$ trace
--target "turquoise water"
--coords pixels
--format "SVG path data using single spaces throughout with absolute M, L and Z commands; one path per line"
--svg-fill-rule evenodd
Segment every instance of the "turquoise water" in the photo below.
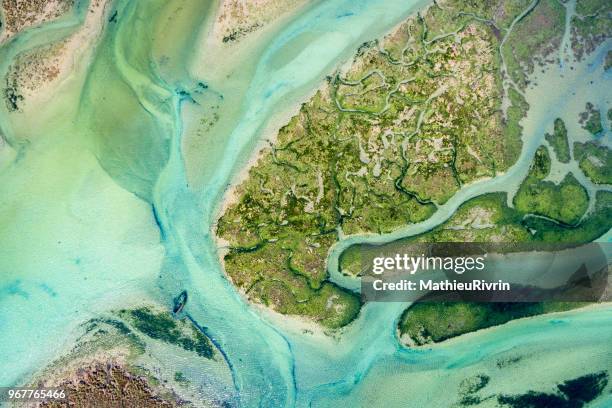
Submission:
M 170 305 L 173 297 L 184 288 L 190 292 L 186 311 L 221 349 L 232 374 L 232 390 L 219 386 L 220 397 L 244 406 L 432 406 L 447 406 L 454 402 L 460 380 L 484 372 L 493 378 L 486 392 L 520 393 L 533 388 L 548 390 L 558 381 L 612 367 L 612 307 L 606 306 L 520 321 L 462 337 L 431 349 L 409 350 L 400 346 L 394 329 L 406 303 L 367 304 L 356 321 L 334 338 L 302 333 L 298 326 L 246 304 L 226 279 L 220 266 L 212 228 L 224 190 L 245 162 L 271 118 L 306 97 L 340 63 L 350 56 L 361 42 L 379 36 L 422 4 L 408 0 L 317 1 L 258 43 L 259 52 L 245 60 L 242 103 L 225 128 L 208 137 L 220 154 L 203 155 L 202 185 L 192 185 L 185 169 L 185 124 L 194 121 L 208 91 L 223 95 L 233 92 L 219 77 L 206 75 L 207 50 L 196 34 L 208 15 L 210 6 L 194 0 L 184 0 L 174 9 L 163 1 L 113 2 L 109 11 L 118 10 L 118 22 L 107 24 L 93 54 L 30 125 L 23 116 L 0 111 L 0 128 L 20 157 L 0 174 L 0 222 L 8 227 L 0 232 L 0 385 L 21 384 L 28 376 L 69 348 L 80 323 L 102 312 L 152 301 Z M 573 71 L 565 65 L 549 69 L 546 83 L 526 93 L 532 108 L 525 122 L 525 144 L 520 160 L 506 174 L 464 188 L 427 221 L 384 236 L 347 237 L 336 245 L 329 260 L 332 273 L 342 249 L 355 242 L 384 242 L 424 231 L 447 219 L 463 201 L 488 191 L 514 191 L 555 117 L 561 116 L 572 125 L 587 99 L 610 107 L 610 75 L 593 68 L 612 44 L 606 44 Z M 25 32 L 0 49 L 0 74 L 18 53 L 61 37 L 78 28 L 88 3 L 82 1 L 74 16 Z M 508 369 L 498 369 L 496 363 L 503 358 L 521 358 Z M 584 130 L 569 128 L 573 138 L 585 138 Z M 197 69 L 186 68 L 198 61 L 206 62 Z M 170 22 L 164 16 L 181 9 Z M 209 86 L 207 91 L 197 87 L 201 80 Z M 342 283 L 350 287 L 357 284 L 345 279 Z

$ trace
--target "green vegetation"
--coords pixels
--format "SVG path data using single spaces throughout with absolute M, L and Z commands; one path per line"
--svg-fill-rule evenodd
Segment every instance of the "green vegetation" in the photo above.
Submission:
M 525 217 L 530 213 L 507 207 L 507 193 L 493 193 L 481 195 L 462 204 L 449 220 L 425 233 L 396 241 L 399 245 L 416 242 L 430 243 L 439 242 L 500 242 L 504 243 L 521 242 L 552 242 L 572 244 L 590 242 L 604 234 L 612 225 L 612 193 L 600 191 L 596 194 L 594 211 L 574 225 L 562 224 L 555 220 L 537 217 Z M 341 272 L 351 275 L 358 275 L 363 265 L 361 256 L 365 253 L 363 245 L 353 245 L 345 250 L 340 258 L 339 267 Z M 571 212 L 575 214 L 583 213 L 584 204 L 574 205 L 570 206 L 581 210 Z M 560 213 L 562 211 L 553 203 L 542 203 Z M 582 195 L 583 187 L 578 183 L 577 195 Z M 530 174 L 542 174 L 542 169 L 536 173 L 534 169 Z M 539 166 L 544 168 L 547 174 L 547 164 L 543 164 Z M 526 188 L 524 183 L 518 190 Z M 548 197 L 555 197 L 554 193 Z M 574 180 L 570 185 L 574 186 Z
M 582 127 L 592 134 L 596 136 L 600 134 L 603 130 L 600 111 L 596 109 L 592 103 L 588 102 L 586 105 L 586 110 L 579 115 L 579 123 L 582 124 Z
M 464 203 L 448 221 L 428 232 L 398 242 L 526 242 L 565 243 L 569 245 L 590 242 L 607 232 L 612 226 L 612 193 L 605 191 L 597 191 L 593 213 L 582 219 L 580 215 L 587 209 L 588 197 L 583 197 L 584 189 L 573 177 L 571 182 L 565 180 L 558 186 L 541 185 L 550 170 L 550 160 L 546 149 L 542 147 L 536 153 L 529 173 L 515 197 L 515 209 L 506 206 L 506 193 L 485 194 Z M 399 323 L 399 331 L 407 343 L 417 345 L 441 341 L 465 333 L 507 322 L 512 319 L 580 307 L 585 304 L 576 302 L 500 303 L 444 303 L 424 302 L 414 304 L 405 311 Z M 345 257 L 347 264 L 340 263 L 341 270 L 355 270 L 358 264 L 355 259 L 362 250 L 357 245 L 348 249 L 351 254 Z M 563 186 L 572 186 L 569 192 L 579 198 L 563 201 L 564 205 L 572 204 L 569 213 L 555 204 L 563 195 Z M 553 219 L 528 216 L 534 208 L 543 212 L 548 217 L 556 216 L 563 221 L 575 221 L 560 223 Z M 534 205 L 530 204 L 531 196 L 528 192 L 533 188 L 539 189 L 542 197 L 536 196 Z
M 572 17 L 571 24 L 572 28 L 571 33 L 571 42 L 574 53 L 578 59 L 581 59 L 587 54 L 591 53 L 611 35 L 612 31 L 612 20 L 609 16 L 612 11 L 612 3 L 607 0 L 581 0 L 576 3 L 576 14 Z
M 576 224 L 586 211 L 588 207 L 589 198 L 586 190 L 575 178 L 571 173 L 567 174 L 561 183 L 557 185 L 550 181 L 543 181 L 550 173 L 550 158 L 545 147 L 541 146 L 537 151 L 528 175 L 522 184 L 514 198 L 514 206 L 519 212 L 547 217 L 565 224 Z
M 230 249 L 225 258 L 225 268 L 232 281 L 251 299 L 282 313 L 304 315 L 330 328 L 344 326 L 358 314 L 360 302 L 356 296 L 328 282 L 325 261 L 330 247 L 337 241 L 339 234 L 383 233 L 429 218 L 436 209 L 436 204 L 446 202 L 462 185 L 484 177 L 491 177 L 513 164 L 521 150 L 521 129 L 519 123 L 528 108 L 521 94 L 511 89 L 509 96 L 511 104 L 504 119 L 502 111 L 503 92 L 499 49 L 501 38 L 497 26 L 508 27 L 525 6 L 501 4 L 468 6 L 467 15 L 465 3 L 449 1 L 442 10 L 436 3 L 420 17 L 410 18 L 384 39 L 363 44 L 358 51 L 350 68 L 329 78 L 327 83 L 279 133 L 276 143 L 265 150 L 245 181 L 237 189 L 238 202 L 228 208 L 219 221 L 217 234 L 229 242 Z M 496 21 L 493 26 L 482 19 Z
M 361 301 L 354 295 L 329 282 L 325 261 L 330 248 L 341 234 L 387 233 L 405 225 L 427 219 L 463 185 L 504 171 L 516 161 L 522 147 L 520 122 L 529 108 L 522 94 L 512 85 L 503 89 L 501 44 L 508 32 L 503 49 L 512 76 L 520 87 L 524 86 L 525 76 L 549 51 L 550 44 L 558 43 L 563 29 L 564 7 L 554 0 L 505 2 L 501 1 L 467 3 L 450 0 L 442 6 L 435 3 L 419 16 L 411 17 L 385 38 L 365 43 L 359 48 L 350 67 L 328 78 L 327 82 L 280 131 L 274 145 L 264 150 L 248 178 L 236 188 L 237 202 L 229 207 L 218 221 L 217 235 L 229 243 L 229 250 L 225 257 L 225 269 L 232 280 L 250 300 L 264 304 L 282 313 L 303 315 L 330 328 L 342 327 L 356 317 Z M 359 257 L 349 251 L 341 257 L 345 273 L 359 274 Z M 530 234 L 516 219 L 497 230 L 500 239 L 510 233 L 519 235 Z M 507 213 L 486 210 L 494 223 Z M 477 229 L 465 229 L 463 233 L 477 236 L 487 233 Z M 558 215 L 564 220 L 573 219 L 571 212 Z M 572 190 L 573 182 L 568 179 L 565 190 Z M 493 208 L 502 205 L 491 200 Z
M 180 372 L 175 372 L 174 376 L 174 380 L 179 383 L 184 384 L 188 383 L 189 381 L 184 375 L 183 373 L 179 371 Z
M 466 378 L 460 383 L 458 393 L 460 397 L 459 404 L 463 406 L 470 406 L 479 404 L 481 402 L 481 398 L 476 394 L 483 389 L 489 384 L 490 378 L 489 376 L 483 374 L 479 374 L 472 377 Z
M 536 64 L 542 65 L 559 47 L 565 26 L 565 7 L 556 0 L 541 0 L 534 9 L 518 22 L 510 34 L 503 48 L 504 59 L 508 68 L 508 72 L 513 81 L 520 89 L 524 89 L 528 83 L 527 76 L 534 71 Z
M 554 122 L 554 130 L 553 134 L 546 133 L 545 138 L 550 144 L 554 151 L 556 155 L 558 160 L 563 163 L 569 163 L 570 159 L 570 150 L 567 135 L 567 130 L 564 123 L 562 119 L 558 118 Z
M 513 319 L 557 311 L 561 311 L 583 306 L 585 303 L 573 302 L 504 303 L 440 303 L 429 302 L 414 304 L 405 311 L 399 323 L 400 334 L 405 337 L 406 342 L 417 345 L 444 340 L 461 334 L 504 323 Z M 561 225 L 541 218 L 523 218 L 520 212 L 505 206 L 505 194 L 492 194 L 478 197 L 465 204 L 457 213 L 459 217 L 465 217 L 466 209 L 485 208 L 494 209 L 499 222 L 489 227 L 477 227 L 479 233 L 471 236 L 477 238 L 470 242 L 491 242 L 486 239 L 486 234 L 499 238 L 499 231 L 509 231 L 508 235 L 502 236 L 503 242 L 546 242 L 567 243 L 571 245 L 583 242 L 590 242 L 608 231 L 612 225 L 612 193 L 599 191 L 596 198 L 595 211 L 578 225 L 574 227 Z M 462 241 L 470 236 L 466 230 L 454 230 L 448 228 L 457 223 L 454 216 L 451 220 L 434 230 L 413 239 L 417 241 L 432 242 Z M 492 205 L 496 200 L 498 205 Z
M 434 228 L 426 233 L 396 241 L 399 244 L 418 242 L 428 243 L 437 242 L 523 242 L 532 238 L 531 232 L 522 223 L 523 215 L 506 205 L 506 193 L 492 193 L 476 197 L 461 205 L 449 220 Z M 342 254 L 339 261 L 339 268 L 344 274 L 357 275 L 363 266 L 362 255 L 365 254 L 364 245 L 353 245 L 345 250 Z
M 102 317 L 91 319 L 84 323 L 85 334 L 80 340 L 88 344 L 92 347 L 110 348 L 125 344 L 133 355 L 139 355 L 144 353 L 146 345 L 139 337 L 136 333 L 131 330 L 125 323 L 119 320 Z
M 607 52 L 604 64 L 604 70 L 606 71 L 612 68 L 612 50 L 611 50 Z M 612 112 L 612 110 L 609 110 L 608 113 L 608 117 L 610 117 L 610 112 Z
M 538 302 L 504 303 L 449 302 L 448 302 L 429 302 L 425 303 L 416 303 L 406 310 L 402 316 L 399 325 L 400 333 L 408 335 L 410 344 L 421 345 L 438 342 L 467 333 L 505 323 L 514 319 L 554 312 L 569 310 L 586 305 L 586 303 L 572 302 Z
M 212 344 L 208 338 L 203 334 L 190 322 L 183 320 L 175 320 L 169 312 L 162 311 L 158 312 L 153 311 L 145 307 L 136 309 L 119 311 L 119 315 L 133 325 L 135 329 L 151 338 L 159 340 L 176 345 L 188 351 L 192 351 L 202 357 L 209 358 L 213 358 L 214 350 Z
M 574 143 L 574 157 L 579 163 L 580 168 L 584 173 L 588 177 L 596 184 L 612 184 L 612 153 L 607 146 L 600 145 L 599 141 L 591 141 L 586 143 Z

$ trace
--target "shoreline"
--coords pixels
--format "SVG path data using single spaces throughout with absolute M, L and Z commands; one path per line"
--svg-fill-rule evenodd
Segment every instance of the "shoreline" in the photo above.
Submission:
M 428 350 L 436 348 L 441 348 L 447 346 L 452 346 L 454 342 L 460 341 L 463 339 L 469 339 L 469 337 L 486 332 L 490 332 L 501 329 L 503 327 L 516 322 L 528 321 L 533 319 L 542 318 L 545 316 L 555 316 L 572 313 L 579 313 L 595 309 L 603 309 L 612 307 L 612 302 L 604 302 L 600 303 L 594 303 L 573 309 L 562 311 L 557 311 L 522 317 L 510 320 L 504 323 L 482 328 L 451 337 L 439 342 L 434 342 L 421 345 L 410 345 L 405 341 L 401 339 L 405 337 L 411 339 L 411 337 L 407 334 L 402 335 L 397 324 L 395 328 L 395 336 L 400 346 L 405 349 L 422 350 Z
M 294 116 L 298 115 L 303 104 L 307 102 L 319 91 L 324 88 L 328 84 L 323 84 L 307 94 L 300 98 L 288 108 L 275 114 L 263 125 L 262 130 L 258 132 L 261 136 L 258 139 L 254 148 L 245 163 L 237 169 L 232 176 L 229 185 L 224 191 L 215 210 L 212 224 L 217 250 L 228 247 L 229 242 L 216 234 L 216 227 L 219 220 L 231 205 L 238 203 L 239 198 L 237 189 L 249 178 L 250 170 L 256 166 L 265 153 L 264 150 L 274 144 L 277 140 L 279 131 L 283 126 L 287 125 Z

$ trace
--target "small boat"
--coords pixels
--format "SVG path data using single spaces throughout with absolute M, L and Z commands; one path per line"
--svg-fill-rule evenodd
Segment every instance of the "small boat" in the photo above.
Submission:
M 188 299 L 187 291 L 183 290 L 174 300 L 174 304 L 173 313 L 177 314 L 181 312 L 183 309 Z

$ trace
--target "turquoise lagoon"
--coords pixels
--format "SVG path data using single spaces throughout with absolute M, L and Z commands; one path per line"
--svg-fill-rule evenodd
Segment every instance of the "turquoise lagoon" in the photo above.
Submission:
M 557 382 L 612 367 L 612 306 L 606 305 L 555 315 L 515 321 L 499 327 L 466 335 L 429 349 L 410 350 L 399 345 L 395 325 L 406 303 L 367 304 L 355 322 L 333 337 L 304 333 L 298 325 L 245 303 L 223 274 L 212 229 L 227 185 L 234 180 L 270 124 L 281 121 L 366 40 L 380 36 L 426 3 L 402 0 L 314 1 L 255 42 L 239 66 L 225 66 L 207 47 L 206 36 L 214 3 L 186 0 L 175 2 L 153 1 L 112 1 L 107 12 L 118 11 L 117 22 L 108 22 L 89 55 L 36 116 L 26 118 L 0 108 L 0 130 L 10 144 L 0 156 L 0 353 L 0 386 L 22 385 L 28 377 L 70 348 L 84 321 L 110 310 L 153 302 L 171 306 L 175 294 L 188 289 L 187 314 L 198 323 L 223 353 L 226 369 L 210 363 L 177 361 L 163 349 L 154 349 L 158 360 L 181 367 L 191 380 L 209 388 L 210 398 L 247 406 L 448 406 L 457 402 L 457 390 L 462 379 L 483 373 L 492 377 L 485 394 L 522 393 L 532 389 L 552 391 Z M 532 107 L 524 123 L 524 147 L 519 161 L 506 174 L 465 187 L 427 221 L 384 236 L 350 236 L 336 244 L 329 258 L 332 278 L 347 288 L 357 283 L 334 273 L 340 251 L 356 242 L 384 242 L 425 231 L 448 218 L 462 202 L 488 191 L 514 191 L 526 173 L 533 154 L 557 116 L 565 119 L 571 137 L 578 141 L 590 137 L 574 123 L 587 100 L 610 108 L 612 77 L 600 68 L 603 57 L 612 46 L 609 41 L 571 71 L 568 62 L 548 68 L 540 84 L 525 94 Z M 0 73 L 4 74 L 16 55 L 76 31 L 87 10 L 87 2 L 81 0 L 71 16 L 24 32 L 0 48 Z M 185 141 L 210 97 L 219 102 L 222 122 L 201 143 L 208 148 L 195 158 Z M 187 160 L 198 160 L 197 175 L 187 174 Z M 576 167 L 555 162 L 552 171 L 563 172 Z M 599 399 L 600 407 L 612 404 L 610 394 Z M 499 368 L 499 361 L 516 361 L 508 368 Z M 591 194 L 598 188 L 581 177 Z M 610 130 L 607 124 L 605 139 L 609 143 Z

